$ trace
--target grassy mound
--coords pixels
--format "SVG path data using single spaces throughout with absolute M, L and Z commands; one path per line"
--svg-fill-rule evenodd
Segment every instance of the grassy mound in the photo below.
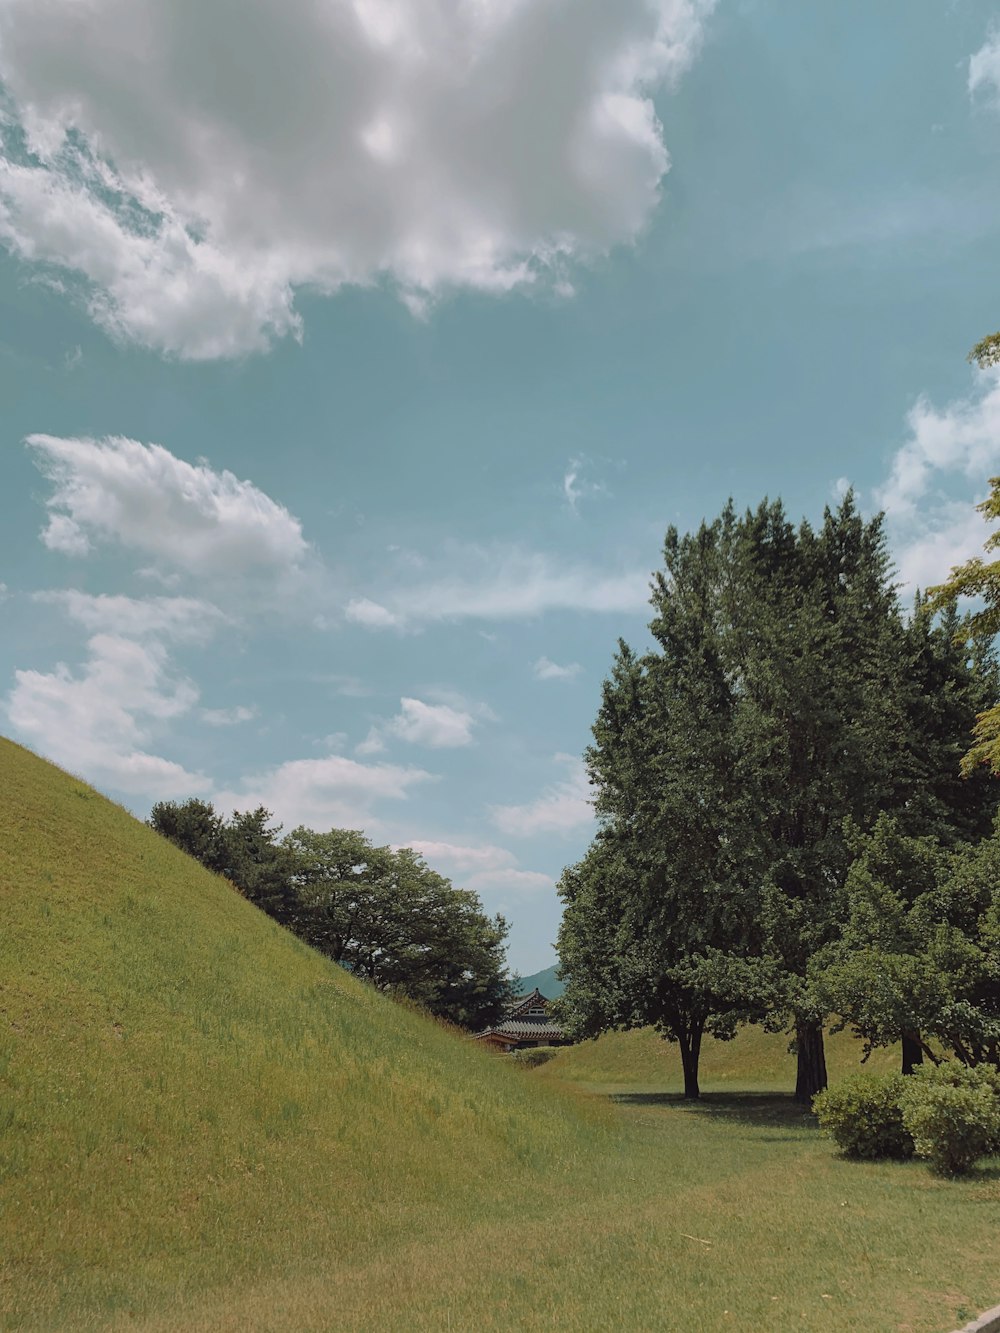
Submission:
M 683 1088 L 683 1076 L 678 1048 L 647 1028 L 634 1031 L 609 1033 L 597 1039 L 561 1049 L 538 1076 L 599 1087 L 646 1087 L 677 1092 Z M 752 1028 L 741 1029 L 732 1041 L 721 1042 L 706 1036 L 702 1046 L 700 1082 L 707 1089 L 792 1090 L 795 1082 L 795 1061 L 788 1051 L 789 1037 Z M 878 1073 L 899 1069 L 901 1055 L 898 1046 L 875 1051 L 862 1067 L 862 1044 L 847 1032 L 826 1035 L 826 1059 L 831 1082 L 863 1068 Z
M 674 1053 L 650 1033 L 633 1033 L 563 1052 L 536 1072 L 518 1067 L 364 989 L 260 915 L 233 891 L 83 784 L 0 740 L 0 1328 L 109 1329 L 167 1333 L 358 1330 L 589 1330 L 763 1328 L 927 1331 L 955 1327 L 998 1299 L 995 1238 L 1000 1228 L 1000 1169 L 987 1168 L 960 1185 L 934 1180 L 921 1165 L 839 1162 L 809 1116 L 780 1093 L 742 1090 L 790 1085 L 792 1066 L 781 1039 L 750 1033 L 706 1056 L 705 1101 L 686 1105 L 675 1094 Z M 572 1091 L 566 1078 L 617 1089 L 615 1102 Z
M 0 744 L 0 1069 L 0 1326 L 30 1312 L 76 1325 L 85 1309 L 140 1309 L 163 1296 L 328 1256 L 370 1261 L 401 1229 L 432 1228 L 464 1212 L 478 1212 L 487 1187 L 500 1208 L 520 1209 L 543 1177 L 555 1184 L 574 1155 L 600 1138 L 608 1118 L 544 1088 L 466 1041 L 360 985 L 263 916 L 232 889 L 92 789 L 5 740 Z

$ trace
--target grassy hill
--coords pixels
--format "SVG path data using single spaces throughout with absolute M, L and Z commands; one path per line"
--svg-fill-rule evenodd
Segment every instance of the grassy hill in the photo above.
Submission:
M 607 1133 L 591 1109 L 528 1081 L 464 1039 L 387 1001 L 302 945 L 192 860 L 85 785 L 0 739 L 0 1081 L 0 1326 L 43 1311 L 55 1325 L 77 1324 L 87 1310 L 138 1309 L 260 1272 L 301 1268 L 336 1255 L 341 1263 L 371 1262 L 397 1235 L 449 1225 L 464 1213 L 480 1216 L 485 1189 L 511 1218 L 551 1190 L 574 1156 Z
M 947 1330 L 999 1298 L 995 1249 L 1000 1220 L 1000 1170 L 957 1184 L 934 1180 L 921 1165 L 842 1164 L 788 1097 L 738 1089 L 791 1081 L 793 1062 L 749 1033 L 724 1051 L 732 1076 L 706 1056 L 708 1098 L 692 1107 L 674 1097 L 664 1044 L 642 1032 L 583 1045 L 532 1074 L 362 987 L 267 920 L 228 887 L 94 791 L 8 742 L 0 743 L 0 1326 L 5 1329 L 228 1330 L 543 1330 L 776 1328 Z M 618 1089 L 616 1102 L 576 1091 L 567 1080 Z
M 683 1078 L 678 1047 L 665 1041 L 650 1028 L 627 1032 L 613 1033 L 560 1050 L 540 1071 L 538 1077 L 601 1087 L 644 1087 L 668 1091 L 682 1091 Z M 741 1030 L 732 1041 L 723 1042 L 707 1037 L 703 1041 L 700 1075 L 703 1087 L 717 1091 L 732 1089 L 757 1091 L 787 1089 L 794 1080 L 794 1063 L 788 1052 L 789 1037 L 782 1034 L 769 1034 L 756 1027 Z M 826 1058 L 831 1082 L 863 1069 L 880 1073 L 899 1069 L 901 1057 L 898 1047 L 875 1051 L 863 1067 L 861 1063 L 862 1047 L 848 1032 L 826 1036 Z

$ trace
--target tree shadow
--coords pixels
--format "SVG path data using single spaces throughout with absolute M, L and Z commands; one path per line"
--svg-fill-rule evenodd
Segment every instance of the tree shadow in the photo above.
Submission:
M 695 1115 L 772 1131 L 810 1130 L 816 1128 L 816 1121 L 811 1111 L 788 1094 L 775 1092 L 706 1092 L 697 1100 L 685 1099 L 681 1093 L 636 1092 L 612 1094 L 611 1100 L 622 1106 L 666 1106 Z M 795 1133 L 768 1133 L 768 1141 L 788 1141 L 798 1137 Z

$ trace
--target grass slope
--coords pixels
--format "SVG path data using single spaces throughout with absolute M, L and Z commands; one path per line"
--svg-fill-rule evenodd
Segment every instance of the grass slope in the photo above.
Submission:
M 684 1084 L 678 1047 L 647 1028 L 634 1031 L 613 1033 L 560 1050 L 539 1072 L 539 1077 L 607 1088 L 643 1086 L 659 1090 L 680 1091 Z M 765 1032 L 755 1027 L 740 1030 L 732 1041 L 722 1042 L 706 1037 L 703 1043 L 700 1072 L 701 1084 L 708 1089 L 787 1090 L 795 1084 L 795 1060 L 788 1054 L 789 1037 Z M 825 1045 L 830 1081 L 864 1070 L 879 1073 L 900 1069 L 901 1054 L 898 1047 L 876 1050 L 862 1066 L 862 1045 L 847 1032 L 827 1035 Z
M 933 1180 L 923 1167 L 840 1163 L 805 1114 L 776 1092 L 713 1091 L 700 1106 L 685 1106 L 671 1092 L 661 1044 L 638 1032 L 568 1051 L 533 1075 L 376 996 L 297 943 L 217 880 L 91 790 L 14 746 L 0 741 L 0 1203 L 0 1328 L 141 1330 L 397 1330 L 810 1329 L 947 1330 L 998 1299 L 999 1172 L 986 1170 L 960 1185 Z M 746 1037 L 723 1054 L 743 1053 L 717 1087 L 767 1086 L 779 1067 Z M 602 1085 L 632 1085 L 616 1101 L 584 1096 L 550 1075 Z
M 142 1309 L 216 1283 L 336 1256 L 339 1263 L 373 1263 L 399 1232 L 434 1227 L 464 1211 L 479 1214 L 486 1189 L 512 1212 L 527 1204 L 541 1173 L 555 1185 L 573 1157 L 602 1134 L 596 1117 L 562 1095 L 546 1091 L 456 1035 L 383 999 L 296 941 L 219 880 L 93 790 L 5 740 L 0 745 L 0 912 L 0 1195 L 0 1326 L 30 1315 L 76 1326 L 89 1310 Z

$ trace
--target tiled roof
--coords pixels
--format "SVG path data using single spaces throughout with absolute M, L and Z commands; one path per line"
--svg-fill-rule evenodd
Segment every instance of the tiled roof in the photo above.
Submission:
M 564 1036 L 562 1029 L 545 1020 L 534 1022 L 509 1019 L 498 1025 L 483 1032 L 480 1036 L 495 1036 L 508 1037 L 514 1040 L 562 1040 Z

